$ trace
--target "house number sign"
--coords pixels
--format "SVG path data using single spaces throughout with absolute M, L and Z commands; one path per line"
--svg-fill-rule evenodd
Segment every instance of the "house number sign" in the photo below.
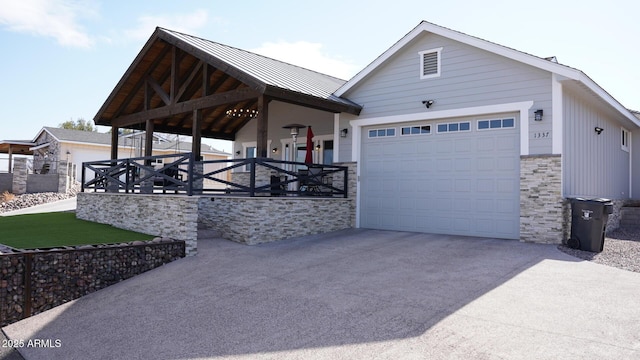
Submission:
M 549 131 L 544 131 L 542 132 L 536 132 L 532 133 L 534 139 L 539 139 L 550 138 L 551 136 L 551 132 Z

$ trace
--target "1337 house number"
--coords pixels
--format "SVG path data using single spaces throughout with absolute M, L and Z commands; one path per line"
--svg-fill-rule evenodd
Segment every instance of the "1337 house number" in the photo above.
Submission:
M 537 132 L 533 133 L 533 138 L 536 139 L 549 138 L 551 133 L 550 131 L 545 131 L 547 132 Z

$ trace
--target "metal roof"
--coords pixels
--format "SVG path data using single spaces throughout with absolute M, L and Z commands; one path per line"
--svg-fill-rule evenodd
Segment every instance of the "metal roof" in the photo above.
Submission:
M 268 85 L 350 105 L 355 105 L 350 101 L 332 94 L 347 81 L 274 59 L 251 52 L 194 36 L 163 28 L 157 29 L 166 33 L 227 63 L 231 66 Z

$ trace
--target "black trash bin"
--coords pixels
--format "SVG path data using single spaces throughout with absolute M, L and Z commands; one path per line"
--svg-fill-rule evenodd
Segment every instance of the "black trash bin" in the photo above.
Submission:
M 612 213 L 613 209 L 613 203 L 608 199 L 590 199 L 576 198 L 571 200 L 572 210 L 571 236 L 567 244 L 570 247 L 586 251 L 595 252 L 602 252 L 603 248 L 607 221 L 608 221 L 608 215 Z

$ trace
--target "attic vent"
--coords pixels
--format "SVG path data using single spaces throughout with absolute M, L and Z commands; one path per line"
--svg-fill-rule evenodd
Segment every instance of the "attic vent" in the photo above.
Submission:
M 441 69 L 440 60 L 440 55 L 442 48 L 438 48 L 425 51 L 419 52 L 420 58 L 420 78 L 425 79 L 440 76 L 440 67 Z

